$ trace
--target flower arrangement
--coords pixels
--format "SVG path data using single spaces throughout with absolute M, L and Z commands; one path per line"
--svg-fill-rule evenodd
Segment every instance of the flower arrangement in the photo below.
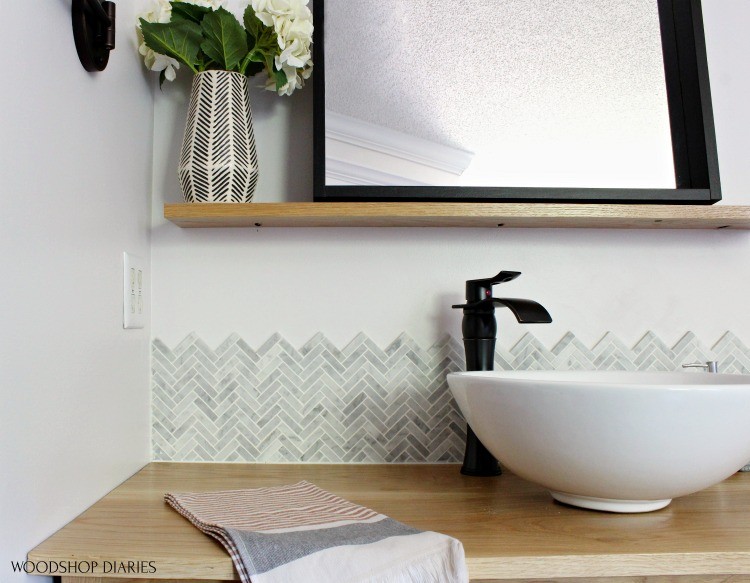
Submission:
M 265 88 L 281 95 L 291 95 L 295 90 L 304 86 L 304 81 L 310 77 L 313 67 L 311 49 L 313 28 L 312 15 L 307 5 L 308 0 L 251 0 L 244 10 L 243 23 L 221 5 L 221 0 L 156 0 L 156 4 L 139 19 L 139 51 L 149 69 L 160 72 L 160 83 L 173 80 L 181 64 L 195 73 L 216 69 L 236 72 L 249 76 L 265 71 L 268 77 Z

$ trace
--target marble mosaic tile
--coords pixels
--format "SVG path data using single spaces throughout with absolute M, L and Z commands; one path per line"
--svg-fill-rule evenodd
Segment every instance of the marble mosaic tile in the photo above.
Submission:
M 462 460 L 466 426 L 444 380 L 448 372 L 463 370 L 463 347 L 461 341 L 450 336 L 425 349 L 404 333 L 383 349 L 362 333 L 341 350 L 319 333 L 298 350 L 277 333 L 255 350 L 236 334 L 229 337 L 214 350 L 192 333 L 172 349 L 156 338 L 152 346 L 152 444 L 154 461 L 178 461 L 367 463 L 400 462 L 457 462 Z M 537 369 L 678 370 L 684 362 L 718 360 L 724 373 L 750 373 L 750 349 L 729 331 L 708 349 L 690 332 L 671 347 L 650 331 L 631 348 L 608 332 L 591 349 L 570 333 L 549 349 L 529 332 L 510 349 L 498 349 L 494 368 L 510 370 Z

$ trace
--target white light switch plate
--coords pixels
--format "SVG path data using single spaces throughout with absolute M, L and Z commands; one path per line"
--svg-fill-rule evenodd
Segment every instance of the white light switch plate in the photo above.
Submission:
M 124 277 L 123 282 L 123 326 L 125 329 L 144 328 L 145 322 L 145 312 L 147 284 L 145 274 L 145 264 L 143 258 L 127 253 L 123 254 Z

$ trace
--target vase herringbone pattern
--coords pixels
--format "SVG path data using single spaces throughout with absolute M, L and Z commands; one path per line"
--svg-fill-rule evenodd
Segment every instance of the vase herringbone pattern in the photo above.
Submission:
M 258 179 L 258 166 L 248 89 L 247 77 L 238 73 L 212 70 L 197 74 L 193 82 L 178 172 L 181 185 L 186 202 L 251 202 Z
M 446 373 L 463 369 L 462 341 L 448 337 L 426 349 L 404 334 L 384 349 L 362 333 L 341 350 L 319 333 L 298 350 L 276 334 L 256 350 L 234 334 L 214 350 L 193 334 L 172 349 L 155 339 L 152 350 L 153 382 L 153 458 L 158 461 L 327 462 L 457 462 L 462 459 L 466 427 L 446 384 Z M 497 350 L 495 369 L 530 369 L 677 370 L 688 361 L 719 360 L 724 373 L 750 373 L 750 349 L 728 332 L 709 349 L 690 332 L 671 347 L 650 332 L 631 348 L 609 333 L 590 349 L 570 333 L 550 349 L 529 333 L 510 349 Z

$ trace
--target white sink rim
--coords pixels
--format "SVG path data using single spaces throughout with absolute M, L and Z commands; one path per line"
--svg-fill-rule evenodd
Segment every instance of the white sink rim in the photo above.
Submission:
M 750 375 L 672 371 L 617 371 L 567 370 L 563 371 L 547 370 L 499 371 L 469 371 L 448 373 L 447 377 L 475 377 L 500 378 L 522 382 L 553 382 L 557 384 L 578 385 L 582 383 L 595 384 L 600 387 L 610 387 L 631 386 L 638 387 L 653 386 L 667 390 L 719 385 L 750 385 Z M 681 381 L 680 385 L 666 385 L 667 381 L 676 382 Z
M 721 481 L 742 467 L 750 457 L 750 431 L 735 427 L 741 417 L 736 409 L 740 406 L 745 427 L 750 425 L 750 376 L 693 372 L 632 371 L 474 371 L 448 374 L 449 386 L 463 414 L 479 438 L 503 465 L 521 477 L 545 486 L 556 500 L 581 507 L 612 512 L 647 512 L 667 506 L 673 498 L 699 490 Z M 659 451 L 641 455 L 649 462 L 644 464 L 660 484 L 652 488 L 641 485 L 627 486 L 637 475 L 637 454 L 629 449 L 629 441 L 639 442 L 662 444 L 674 455 L 658 461 Z M 722 419 L 715 419 L 705 405 L 719 402 L 724 413 L 733 419 L 733 441 L 724 445 L 709 443 L 713 439 L 710 433 L 697 443 L 689 433 L 704 434 L 709 426 L 722 433 Z M 580 485 L 584 477 L 556 477 L 550 473 L 566 474 L 566 465 L 556 464 L 558 458 L 548 450 L 558 446 L 570 447 L 557 454 L 572 459 L 575 473 L 600 483 Z M 688 479 L 695 469 L 687 463 L 689 447 L 697 447 L 701 462 L 709 466 L 703 479 Z M 613 430 L 607 434 L 611 418 L 613 426 L 626 426 L 634 437 L 630 438 Z M 677 436 L 666 436 L 677 426 L 685 435 L 684 452 Z M 569 434 L 590 430 L 589 442 L 571 438 Z M 569 421 L 559 418 L 551 403 L 561 405 Z M 596 449 L 599 440 L 614 446 L 608 450 Z M 719 456 L 728 449 L 728 460 L 702 459 Z M 623 456 L 623 464 L 615 464 L 607 457 Z M 660 417 L 669 431 L 655 427 Z M 686 464 L 681 476 L 679 469 L 671 466 L 680 463 Z M 547 433 L 549 443 L 534 435 Z M 597 419 L 600 410 L 611 416 Z M 536 458 L 545 458 L 550 471 Z M 659 464 L 667 467 L 661 476 Z M 616 479 L 623 484 L 605 484 Z M 605 467 L 610 469 L 612 477 L 607 477 Z M 533 430 L 523 424 L 535 424 Z M 592 461 L 580 459 L 592 455 Z M 669 479 L 676 483 L 671 489 Z

